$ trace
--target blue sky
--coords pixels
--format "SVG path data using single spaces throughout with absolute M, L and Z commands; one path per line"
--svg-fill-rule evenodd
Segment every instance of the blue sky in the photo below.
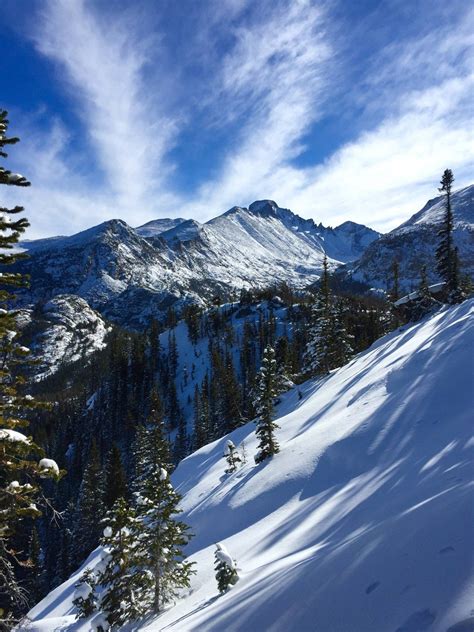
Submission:
M 453 169 L 459 187 L 472 182 L 473 13 L 465 0 L 443 3 L 436 0 L 323 0 L 2 0 L 0 53 L 2 82 L 1 106 L 10 111 L 11 131 L 23 139 L 11 152 L 6 167 L 29 176 L 32 188 L 2 191 L 3 201 L 24 204 L 32 224 L 28 237 L 68 234 L 117 216 L 136 226 L 156 217 L 185 216 L 204 221 L 235 205 L 247 205 L 256 199 L 270 198 L 299 214 L 333 226 L 350 218 L 383 231 L 395 227 L 435 195 L 440 175 L 447 166 Z

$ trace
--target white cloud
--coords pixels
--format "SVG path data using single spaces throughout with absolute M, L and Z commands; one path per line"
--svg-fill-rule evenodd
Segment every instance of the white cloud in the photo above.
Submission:
M 373 57 L 351 68 L 350 33 L 339 33 L 328 9 L 308 0 L 290 1 L 211 0 L 199 6 L 197 26 L 181 57 L 173 59 L 163 43 L 141 14 L 111 10 L 107 16 L 86 0 L 45 0 L 40 18 L 35 20 L 35 43 L 40 52 L 58 65 L 60 81 L 66 80 L 89 145 L 101 167 L 87 171 L 88 154 L 56 119 L 45 126 L 46 115 L 24 119 L 16 132 L 22 136 L 17 167 L 29 176 L 34 186 L 16 193 L 14 202 L 24 203 L 34 223 L 28 237 L 78 230 L 113 217 L 121 217 L 134 226 L 154 217 L 176 215 L 208 219 L 234 205 L 269 197 L 299 213 L 333 225 L 350 218 L 384 230 L 399 224 L 435 194 L 439 176 L 447 166 L 454 170 L 458 185 L 468 184 L 472 164 L 471 117 L 472 78 L 469 73 L 472 48 L 471 18 L 460 11 L 457 23 L 427 25 L 423 34 L 376 49 Z M 194 113 L 204 125 L 230 139 L 214 175 L 200 185 L 193 196 L 171 190 L 172 170 L 168 155 L 183 124 L 192 125 Z M 296 164 L 306 136 L 329 110 L 334 117 L 343 109 L 346 122 L 354 102 L 362 115 L 350 124 L 363 131 L 319 165 L 300 167 Z M 204 63 L 207 76 L 197 74 L 187 92 L 180 64 Z M 353 84 L 339 84 L 341 77 L 352 77 L 358 75 Z M 183 102 L 176 109 L 177 94 Z
M 147 64 L 160 62 L 158 37 L 151 38 L 143 33 L 139 25 L 126 16 L 115 15 L 113 20 L 107 19 L 92 10 L 91 5 L 82 0 L 46 0 L 35 33 L 35 43 L 39 51 L 58 64 L 69 84 L 76 111 L 82 119 L 85 131 L 95 149 L 109 185 L 109 195 L 122 210 L 143 204 L 152 192 L 156 194 L 170 171 L 165 156 L 173 141 L 176 131 L 176 120 L 166 115 L 160 106 L 159 91 L 149 91 L 144 76 Z
M 230 151 L 219 177 L 202 187 L 198 201 L 190 207 L 204 215 L 222 210 L 235 203 L 241 204 L 268 196 L 297 212 L 332 225 L 351 219 L 385 231 L 394 228 L 435 195 L 439 176 L 446 167 L 454 169 L 459 187 L 472 182 L 473 151 L 472 134 L 472 76 L 469 72 L 472 49 L 471 16 L 460 13 L 457 25 L 436 27 L 420 37 L 389 45 L 367 64 L 369 73 L 360 80 L 364 95 L 355 83 L 347 89 L 366 111 L 366 129 L 355 140 L 341 147 L 322 164 L 311 168 L 296 168 L 292 162 L 304 132 L 317 118 L 324 101 L 328 73 L 334 71 L 329 61 L 330 50 L 320 12 L 315 8 L 306 23 L 297 5 L 287 25 L 283 14 L 264 27 L 244 32 L 231 58 L 224 61 L 223 93 L 236 103 L 234 111 L 248 107 L 248 100 L 258 102 L 249 115 L 252 122 L 246 126 L 240 143 Z M 278 60 L 275 64 L 269 63 L 274 54 Z M 291 42 L 297 42 L 296 50 L 291 50 Z
M 261 13 L 248 24 L 239 25 L 230 35 L 236 43 L 223 59 L 210 96 L 216 125 L 224 125 L 242 118 L 244 122 L 229 150 L 217 178 L 204 184 L 185 210 L 206 218 L 211 208 L 214 214 L 222 209 L 265 195 L 277 172 L 302 150 L 301 139 L 321 113 L 321 107 L 328 80 L 331 49 L 325 34 L 325 16 L 319 7 L 303 2 L 286 4 L 264 4 Z

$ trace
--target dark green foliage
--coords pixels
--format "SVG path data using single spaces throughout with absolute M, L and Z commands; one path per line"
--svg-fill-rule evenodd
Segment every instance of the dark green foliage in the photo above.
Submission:
M 151 579 L 141 566 L 141 554 L 138 550 L 136 544 L 143 531 L 142 521 L 138 518 L 136 511 L 121 497 L 107 514 L 103 523 L 104 527 L 104 533 L 101 543 L 104 547 L 101 569 L 97 576 L 96 585 L 102 587 L 101 600 L 101 610 L 106 614 L 108 622 L 113 626 L 120 626 L 144 616 L 148 608 L 148 595 L 151 585 Z
M 442 225 L 438 233 L 439 239 L 439 244 L 436 251 L 437 267 L 438 273 L 441 278 L 446 284 L 446 292 L 449 303 L 455 303 L 460 302 L 463 298 L 459 280 L 459 260 L 458 249 L 454 246 L 453 239 L 453 230 L 454 226 L 451 197 L 452 187 L 454 180 L 453 172 L 449 169 L 446 169 L 443 174 L 439 191 L 445 193 L 445 212 Z
M 3 626 L 10 626 L 24 610 L 27 602 L 26 593 L 18 583 L 17 576 L 21 566 L 31 564 L 23 552 L 15 549 L 15 540 L 29 519 L 38 518 L 41 514 L 39 506 L 44 504 L 39 484 L 39 478 L 61 478 L 56 466 L 50 469 L 39 466 L 39 460 L 44 454 L 41 448 L 23 433 L 30 428 L 28 418 L 39 405 L 25 390 L 26 381 L 21 375 L 26 367 L 29 350 L 18 341 L 18 328 L 15 311 L 10 308 L 14 297 L 11 290 L 28 285 L 28 279 L 20 274 L 9 271 L 8 267 L 25 256 L 14 249 L 29 223 L 26 218 L 17 216 L 25 210 L 19 206 L 11 208 L 0 207 L 0 265 L 2 269 L 0 287 L 0 354 L 1 358 L 0 373 L 0 590 Z M 4 148 L 17 143 L 19 138 L 6 136 L 9 123 L 6 111 L 0 109 L 0 158 L 6 158 L 7 154 Z M 29 181 L 24 177 L 0 166 L 0 185 L 30 187 Z
M 84 572 L 81 576 L 79 582 L 75 584 L 75 592 L 73 601 L 73 605 L 78 609 L 77 618 L 85 618 L 91 616 L 97 609 L 97 596 L 95 590 L 95 576 L 93 572 L 90 568 L 86 568 Z
M 257 389 L 255 405 L 258 416 L 256 423 L 256 434 L 259 439 L 258 452 L 255 458 L 255 462 L 259 463 L 279 452 L 279 446 L 274 433 L 279 426 L 273 421 L 274 417 L 274 399 L 278 396 L 277 371 L 275 353 L 272 347 L 267 347 L 264 352 L 260 371 L 257 378 Z
M 225 471 L 226 473 L 230 474 L 236 471 L 238 466 L 242 464 L 242 459 L 235 445 L 231 440 L 227 440 L 224 455 L 227 462 L 228 466 Z
M 239 579 L 235 561 L 230 556 L 222 544 L 216 544 L 215 559 L 215 566 L 217 586 L 220 593 L 224 593 L 228 591 L 230 587 L 236 584 Z
M 79 565 L 98 544 L 101 532 L 101 522 L 105 514 L 104 491 L 104 475 L 99 452 L 94 440 L 80 488 L 77 505 L 74 529 L 73 561 Z
M 113 444 L 107 461 L 105 485 L 104 501 L 106 508 L 111 508 L 118 498 L 127 498 L 128 494 L 128 488 L 126 474 L 123 465 L 120 451 L 116 444 Z

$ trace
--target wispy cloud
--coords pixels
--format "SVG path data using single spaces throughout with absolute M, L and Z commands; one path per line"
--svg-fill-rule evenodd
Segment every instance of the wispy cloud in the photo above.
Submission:
M 145 80 L 147 65 L 160 63 L 160 39 L 144 29 L 137 19 L 133 20 L 128 13 L 124 16 L 119 13 L 111 19 L 93 10 L 93 5 L 82 0 L 47 0 L 42 9 L 34 36 L 37 49 L 56 63 L 70 87 L 70 94 L 74 96 L 77 114 L 82 118 L 84 132 L 95 149 L 115 203 L 124 210 L 141 204 L 162 186 L 170 169 L 165 157 L 175 137 L 177 122 L 161 108 L 159 90 L 150 91 Z
M 302 0 L 294 3 L 261 3 L 260 11 L 251 14 L 246 23 L 240 24 L 228 35 L 236 42 L 223 59 L 210 93 L 212 114 L 220 125 L 242 120 L 216 179 L 203 185 L 189 206 L 195 213 L 207 214 L 210 208 L 220 209 L 271 193 L 278 178 L 279 170 L 302 151 L 301 139 L 321 114 L 331 66 L 331 47 L 325 32 L 325 15 L 318 6 Z
M 22 199 L 41 219 L 33 224 L 43 234 L 74 231 L 118 215 L 133 225 L 164 215 L 193 216 L 204 221 L 235 204 L 246 204 L 258 198 L 269 197 L 301 214 L 333 225 L 350 218 L 385 230 L 399 224 L 434 194 L 440 172 L 448 166 L 454 169 L 459 186 L 468 182 L 472 158 L 471 123 L 473 20 L 462 1 L 447 17 L 441 11 L 420 16 L 420 25 L 394 40 L 385 24 L 385 35 L 359 56 L 357 44 L 371 33 L 363 19 L 357 37 L 338 22 L 331 4 L 317 0 L 206 0 L 190 7 L 189 25 L 180 4 L 172 16 L 173 38 L 165 30 L 162 12 L 145 0 L 123 12 L 121 3 L 110 5 L 79 0 L 44 0 L 32 24 L 34 46 L 46 60 L 55 64 L 60 85 L 68 87 L 69 99 L 80 125 L 69 127 L 46 111 L 21 119 L 18 132 L 24 138 L 17 155 L 23 157 L 21 166 L 35 185 L 21 192 Z M 185 136 L 188 129 L 193 129 L 193 141 L 207 160 L 206 140 L 215 132 L 219 137 L 218 156 L 192 193 L 173 189 L 182 156 L 186 154 Z M 314 144 L 318 144 L 318 130 L 328 116 L 350 127 L 350 142 L 338 147 L 319 164 L 301 166 L 299 160 L 309 133 Z M 371 14 L 370 29 L 375 29 L 382 16 Z M 169 151 L 178 145 L 172 161 Z

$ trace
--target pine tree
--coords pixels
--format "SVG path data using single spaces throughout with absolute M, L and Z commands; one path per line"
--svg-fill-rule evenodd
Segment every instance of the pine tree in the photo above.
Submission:
M 81 563 L 97 545 L 100 537 L 101 529 L 101 522 L 105 515 L 104 492 L 104 479 L 100 457 L 95 441 L 92 442 L 88 463 L 85 469 L 79 492 L 74 530 L 74 544 L 73 557 L 76 564 Z
M 92 615 L 97 609 L 96 579 L 93 570 L 87 567 L 75 585 L 75 591 L 73 600 L 73 604 L 78 610 L 76 618 L 86 618 Z
M 105 482 L 104 503 L 107 508 L 111 508 L 117 499 L 122 497 L 127 499 L 128 493 L 128 488 L 126 474 L 123 465 L 120 450 L 114 442 L 107 461 Z
M 394 257 L 392 264 L 392 285 L 389 296 L 391 301 L 393 302 L 397 301 L 400 297 L 399 280 L 399 264 L 398 260 Z
M 432 311 L 435 306 L 438 305 L 438 301 L 435 300 L 431 294 L 428 282 L 426 264 L 421 267 L 420 280 L 417 297 L 411 302 L 409 313 L 412 320 L 418 320 L 422 318 Z
M 18 343 L 18 329 L 15 311 L 10 308 L 13 298 L 12 289 L 27 285 L 27 279 L 20 274 L 9 271 L 1 273 L 0 284 L 0 498 L 0 592 L 3 613 L 2 618 L 6 625 L 10 624 L 26 605 L 26 595 L 17 582 L 15 569 L 20 561 L 21 554 L 14 549 L 13 542 L 18 527 L 26 518 L 37 518 L 41 513 L 38 506 L 41 500 L 38 478 L 59 478 L 61 474 L 56 464 L 50 459 L 39 459 L 43 454 L 41 449 L 21 431 L 28 427 L 27 417 L 29 412 L 38 406 L 33 397 L 25 393 L 25 380 L 20 374 L 21 367 L 25 362 L 29 350 Z M 0 207 L 0 266 L 10 266 L 25 256 L 21 253 L 12 251 L 29 224 L 25 217 L 16 218 L 24 209 L 18 205 L 13 208 Z M 7 158 L 4 147 L 18 143 L 19 138 L 7 136 L 8 125 L 7 112 L 0 109 L 0 158 Z M 31 186 L 27 179 L 0 166 L 0 184 L 12 186 Z
M 185 561 L 182 549 L 190 540 L 189 528 L 185 523 L 175 518 L 181 511 L 178 507 L 181 498 L 169 481 L 167 471 L 157 465 L 149 473 L 148 478 L 144 481 L 137 495 L 137 510 L 144 526 L 139 542 L 141 557 L 140 563 L 151 580 L 152 588 L 151 608 L 158 613 L 163 607 L 177 596 L 179 590 L 189 586 L 191 575 L 194 571 L 191 563 Z
M 345 321 L 346 313 L 348 309 L 341 300 L 333 309 L 332 339 L 331 360 L 334 367 L 341 366 L 347 363 L 353 354 L 353 349 L 352 344 L 354 337 L 348 331 Z
M 239 464 L 242 464 L 242 460 L 238 451 L 235 445 L 231 440 L 227 440 L 226 447 L 224 451 L 224 455 L 226 459 L 228 466 L 224 473 L 230 474 L 236 471 Z
M 129 506 L 124 499 L 120 497 L 106 516 L 103 522 L 105 526 L 101 543 L 104 548 L 103 559 L 97 577 L 96 584 L 101 587 L 100 608 L 105 614 L 110 625 L 116 628 L 146 615 L 150 589 L 152 585 L 150 576 L 142 566 L 142 557 L 139 545 L 143 530 L 143 521 L 137 517 L 136 510 Z
M 229 554 L 223 544 L 216 544 L 215 559 L 215 563 L 216 579 L 219 592 L 224 593 L 228 591 L 230 587 L 236 584 L 239 579 L 235 561 Z
M 46 592 L 46 577 L 44 563 L 44 559 L 37 529 L 33 527 L 30 539 L 29 552 L 29 575 L 27 585 L 28 594 L 31 602 L 36 604 L 43 598 Z
M 319 373 L 325 374 L 329 372 L 331 365 L 331 360 L 332 350 L 331 343 L 333 339 L 332 319 L 331 315 L 330 308 L 324 297 L 319 292 L 313 303 L 311 313 L 311 322 L 308 333 L 308 342 L 306 348 L 304 359 L 305 365 L 305 371 L 311 375 L 315 375 Z
M 334 339 L 333 323 L 333 316 L 331 312 L 331 306 L 332 298 L 329 283 L 329 271 L 327 258 L 325 254 L 323 261 L 323 271 L 319 290 L 312 305 L 311 318 L 311 325 L 308 334 L 308 341 L 305 356 L 305 371 L 313 375 L 320 373 L 328 373 L 331 367 L 331 357 L 333 353 L 332 343 Z
M 274 432 L 279 426 L 273 421 L 274 413 L 274 399 L 278 393 L 276 389 L 276 379 L 277 371 L 275 353 L 272 347 L 268 347 L 264 350 L 261 368 L 257 378 L 257 395 L 255 404 L 258 416 L 256 423 L 256 433 L 259 439 L 259 451 L 255 457 L 255 462 L 258 463 L 270 457 L 279 452 L 279 445 L 275 438 Z
M 194 411 L 193 448 L 197 450 L 208 442 L 208 430 L 205 410 L 206 402 L 202 401 L 198 386 L 196 383 L 194 393 Z
M 178 426 L 178 430 L 176 435 L 173 449 L 174 455 L 174 461 L 176 465 L 189 454 L 189 438 L 187 432 L 187 428 L 185 419 L 183 415 L 180 415 Z
M 462 299 L 459 286 L 459 259 L 457 249 L 455 249 L 453 241 L 453 217 L 451 195 L 454 178 L 452 171 L 450 169 L 446 169 L 443 174 L 440 184 L 439 192 L 445 192 L 445 211 L 442 224 L 439 230 L 438 234 L 440 241 L 436 251 L 437 269 L 440 276 L 445 282 L 449 301 L 454 303 Z

